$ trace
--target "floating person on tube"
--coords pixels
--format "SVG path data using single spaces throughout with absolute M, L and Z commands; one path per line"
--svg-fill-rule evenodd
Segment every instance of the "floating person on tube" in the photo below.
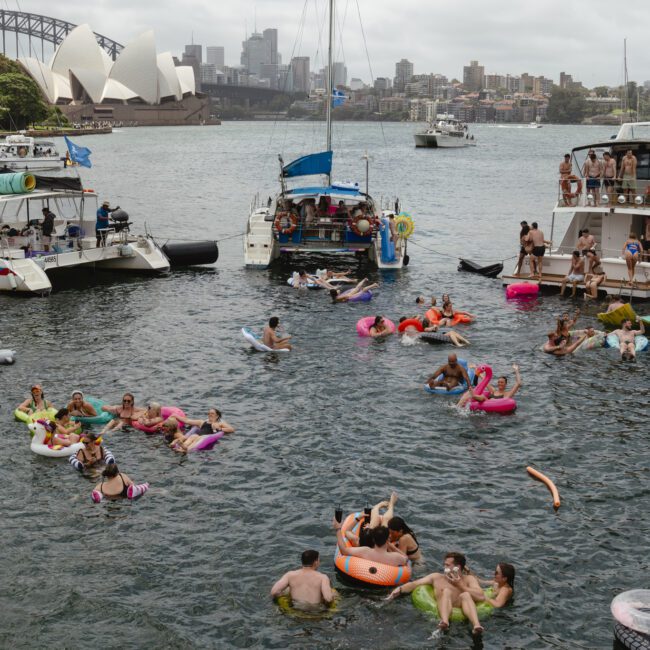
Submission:
M 179 415 L 174 416 L 178 421 L 193 428 L 187 433 L 199 433 L 203 435 L 207 435 L 221 431 L 226 434 L 234 433 L 236 429 L 223 419 L 221 411 L 215 408 L 210 408 L 207 413 L 207 419 L 203 420 L 197 419 L 192 419 Z
M 98 415 L 94 407 L 88 402 L 84 400 L 84 393 L 80 390 L 75 390 L 71 395 L 71 399 L 66 408 L 68 409 L 70 416 L 87 417 L 94 417 Z
M 459 408 L 465 406 L 469 401 L 473 400 L 479 402 L 483 402 L 489 399 L 511 399 L 518 391 L 521 387 L 522 383 L 518 364 L 511 364 L 515 374 L 515 384 L 509 389 L 507 389 L 507 377 L 503 376 L 498 377 L 496 388 L 490 384 L 486 387 L 485 394 L 477 394 L 467 391 L 461 398 L 458 403 Z
M 30 389 L 31 397 L 26 399 L 16 409 L 30 415 L 36 412 L 48 409 L 53 407 L 52 403 L 45 399 L 42 387 L 40 384 L 33 384 Z
M 370 290 L 379 286 L 376 282 L 370 285 L 364 284 L 369 281 L 366 277 L 354 287 L 355 288 L 343 290 L 332 287 L 329 283 L 325 283 L 330 287 L 330 295 L 332 298 L 333 302 L 346 302 Z
M 389 532 L 388 527 L 381 525 L 372 529 L 372 539 L 375 547 L 359 546 L 360 547 L 347 546 L 344 538 L 345 532 L 342 528 L 342 524 L 335 521 L 334 526 L 337 530 L 337 541 L 339 550 L 342 555 L 347 555 L 385 564 L 391 566 L 401 566 L 406 565 L 409 561 L 405 554 L 398 552 L 388 550 Z
M 272 349 L 287 349 L 291 350 L 292 346 L 289 342 L 292 336 L 280 337 L 275 333 L 279 326 L 279 317 L 274 316 L 269 319 L 268 324 L 264 329 L 262 341 L 266 346 Z
M 448 362 L 439 368 L 428 378 L 427 382 L 430 388 L 445 387 L 447 391 L 457 388 L 464 380 L 471 394 L 471 382 L 465 368 L 459 363 L 455 353 L 448 354 Z M 440 379 L 436 378 L 442 375 Z

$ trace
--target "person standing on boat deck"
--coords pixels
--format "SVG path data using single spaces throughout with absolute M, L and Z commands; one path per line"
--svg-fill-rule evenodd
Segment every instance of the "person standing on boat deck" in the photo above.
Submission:
M 545 252 L 545 246 L 551 244 L 551 242 L 544 239 L 544 233 L 538 227 L 537 222 L 533 222 L 529 234 L 530 240 L 533 246 L 531 257 L 531 272 L 530 277 L 532 278 L 536 277 L 541 280 L 543 269 L 543 259 Z
M 109 227 L 109 218 L 111 210 L 109 201 L 104 201 L 101 206 L 97 211 L 96 216 L 96 224 L 95 228 L 96 232 L 96 245 L 97 247 L 106 245 L 106 240 L 107 230 Z
M 41 224 L 41 228 L 43 247 L 45 251 L 49 251 L 49 246 L 54 227 L 55 214 L 47 207 L 42 208 L 43 218 Z
M 616 162 L 609 152 L 605 152 L 603 159 L 603 190 L 606 195 L 614 191 L 614 188 L 616 176 Z
M 591 235 L 589 229 L 585 228 L 581 232 L 576 245 L 576 249 L 580 252 L 580 254 L 586 257 L 589 250 L 595 249 L 596 245 L 596 241 L 593 235 Z
M 518 277 L 520 275 L 522 266 L 525 259 L 532 251 L 532 244 L 529 237 L 530 227 L 526 220 L 519 223 L 521 227 L 519 238 L 520 238 L 520 250 L 516 270 L 514 275 Z
M 597 158 L 596 153 L 591 149 L 583 166 L 583 174 L 587 179 L 587 194 L 592 193 L 596 202 L 598 202 L 600 197 L 599 196 L 601 183 L 600 179 L 603 172 L 601 163 Z
M 568 205 L 570 201 L 571 188 L 570 179 L 572 172 L 571 156 L 568 153 L 564 155 L 564 160 L 559 164 L 560 182 L 560 186 L 562 191 L 564 204 Z
M 264 344 L 273 349 L 287 349 L 292 350 L 292 345 L 288 342 L 291 336 L 283 337 L 284 338 L 278 337 L 275 331 L 279 325 L 279 318 L 274 316 L 270 318 L 267 326 L 265 326 L 262 340 Z
M 627 202 L 633 202 L 632 195 L 636 191 L 637 165 L 637 159 L 633 154 L 632 150 L 628 149 L 624 157 L 622 158 L 618 177 L 622 179 L 622 189 L 626 196 Z
M 572 255 L 569 272 L 564 278 L 561 283 L 560 291 L 560 295 L 564 295 L 567 282 L 572 282 L 572 292 L 571 296 L 575 297 L 576 294 L 577 284 L 584 281 L 585 274 L 585 269 L 584 265 L 585 261 L 578 250 L 574 250 Z

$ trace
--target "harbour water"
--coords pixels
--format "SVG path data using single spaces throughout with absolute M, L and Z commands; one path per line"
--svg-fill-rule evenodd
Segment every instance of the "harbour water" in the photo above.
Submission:
M 446 551 L 462 550 L 474 571 L 488 578 L 499 561 L 512 562 L 517 570 L 515 602 L 485 621 L 484 648 L 611 648 L 610 600 L 622 590 L 646 586 L 650 501 L 647 461 L 648 358 L 641 354 L 637 364 L 621 364 L 613 351 L 599 350 L 561 359 L 547 358 L 539 349 L 557 314 L 583 304 L 551 294 L 524 305 L 507 303 L 499 281 L 456 272 L 457 256 L 493 262 L 516 255 L 520 220 L 537 221 L 548 236 L 559 161 L 572 146 L 608 138 L 615 130 L 605 127 L 504 128 L 476 126 L 477 147 L 463 150 L 415 150 L 411 124 L 346 124 L 335 129 L 335 179 L 363 181 L 363 152 L 371 153 L 370 190 L 374 196 L 398 197 L 416 221 L 408 269 L 379 276 L 368 267 L 352 267 L 382 284 L 372 304 L 330 304 L 323 292 L 297 292 L 285 285 L 291 266 L 255 272 L 244 269 L 241 237 L 222 240 L 218 264 L 153 278 L 101 273 L 64 283 L 46 300 L 0 296 L 2 346 L 18 350 L 17 364 L 0 368 L 3 387 L 0 421 L 2 437 L 0 648 L 251 648 L 468 648 L 471 644 L 469 627 L 455 623 L 447 636 L 429 639 L 436 625 L 404 598 L 386 605 L 378 594 L 347 588 L 334 578 L 332 516 L 336 502 L 347 510 L 386 498 L 393 489 L 401 495 L 396 509 L 416 532 L 426 560 L 417 575 L 439 569 Z M 251 196 L 275 192 L 280 150 L 286 160 L 319 148 L 323 138 L 320 124 L 226 123 L 218 127 L 128 129 L 82 140 L 93 152 L 93 169 L 83 171 L 87 185 L 128 211 L 137 228 L 145 225 L 160 238 L 220 239 L 243 232 Z M 238 430 L 212 451 L 181 458 L 164 447 L 160 437 L 131 432 L 106 436 L 122 471 L 153 486 L 139 502 L 91 503 L 92 482 L 61 462 L 31 454 L 27 430 L 10 415 L 34 381 L 42 382 L 47 397 L 59 407 L 77 387 L 115 403 L 129 389 L 141 405 L 149 400 L 182 407 L 194 418 L 216 405 Z M 473 343 L 461 356 L 512 376 L 511 363 L 519 363 L 524 382 L 514 416 L 465 415 L 421 388 L 426 377 L 445 360 L 449 348 L 358 339 L 354 327 L 358 317 L 379 313 L 394 319 L 414 313 L 416 295 L 438 295 L 449 292 L 456 307 L 477 314 L 477 322 L 461 330 Z M 305 621 L 281 614 L 267 593 L 282 572 L 297 566 L 305 548 L 316 548 L 341 597 L 335 616 L 324 621 Z M 295 352 L 277 357 L 250 352 L 238 330 L 245 325 L 259 329 L 274 314 L 295 341 Z M 554 478 L 563 500 L 554 514 L 548 490 L 525 473 L 530 464 Z M 581 320 L 594 324 L 598 306 L 588 306 Z

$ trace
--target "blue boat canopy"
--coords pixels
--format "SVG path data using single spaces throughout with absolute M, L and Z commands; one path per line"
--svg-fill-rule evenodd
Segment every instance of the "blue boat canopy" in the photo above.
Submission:
M 286 165 L 282 169 L 282 174 L 283 178 L 302 176 L 324 174 L 330 175 L 332 166 L 332 151 L 325 151 L 323 152 L 307 155 L 293 161 Z

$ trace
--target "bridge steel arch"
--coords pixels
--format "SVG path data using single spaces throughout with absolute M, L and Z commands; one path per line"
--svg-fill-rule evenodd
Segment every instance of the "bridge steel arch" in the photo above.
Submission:
M 41 44 L 41 60 L 44 60 L 44 42 L 52 43 L 56 48 L 62 41 L 77 25 L 54 18 L 30 13 L 0 9 L 0 30 L 2 34 L 2 53 L 6 55 L 6 32 L 15 33 L 17 57 L 19 49 L 18 35 L 28 35 L 30 55 L 32 55 L 32 38 L 40 40 Z M 123 48 L 122 45 L 103 35 L 95 33 L 99 45 L 115 60 Z

